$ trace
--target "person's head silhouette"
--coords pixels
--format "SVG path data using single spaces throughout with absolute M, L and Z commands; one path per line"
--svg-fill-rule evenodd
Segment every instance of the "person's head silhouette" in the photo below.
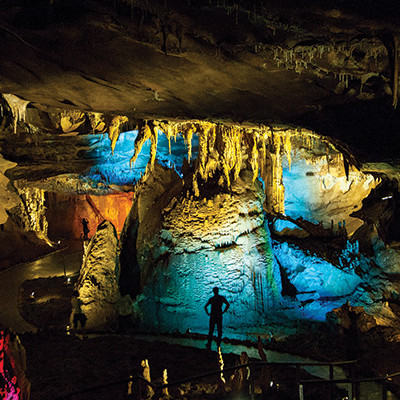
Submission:
M 218 295 L 219 289 L 218 287 L 214 287 L 213 290 L 214 294 L 217 295 Z

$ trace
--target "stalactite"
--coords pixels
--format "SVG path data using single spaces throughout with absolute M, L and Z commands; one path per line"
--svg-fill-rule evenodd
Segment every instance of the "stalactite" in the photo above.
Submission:
M 266 198 L 266 209 L 271 212 L 284 214 L 284 202 L 283 169 L 282 161 L 284 156 L 286 157 L 290 168 L 292 163 L 292 148 L 304 148 L 312 155 L 321 145 L 325 144 L 326 148 L 325 152 L 335 157 L 342 153 L 332 141 L 305 129 L 294 129 L 283 127 L 273 127 L 260 126 L 251 128 L 234 125 L 229 126 L 204 121 L 166 122 L 149 121 L 139 124 L 139 132 L 134 145 L 134 153 L 131 159 L 131 167 L 135 162 L 144 144 L 149 138 L 151 142 L 150 159 L 144 175 L 145 180 L 153 170 L 156 157 L 157 147 L 158 129 L 162 130 L 169 139 L 179 134 L 183 136 L 188 144 L 194 133 L 199 136 L 199 149 L 191 178 L 191 188 L 188 192 L 188 198 L 194 194 L 195 198 L 200 196 L 200 179 L 205 181 L 214 176 L 216 171 L 219 171 L 219 184 L 229 189 L 233 181 L 237 179 L 242 168 L 251 169 L 254 180 L 260 174 L 265 186 Z M 192 158 L 192 150 L 188 147 L 188 160 Z M 311 155 L 307 161 L 313 162 Z
M 150 136 L 151 145 L 150 150 L 150 159 L 148 164 L 147 165 L 145 173 L 145 179 L 147 179 L 148 175 L 154 170 L 154 166 L 156 157 L 158 141 L 158 127 L 152 123 L 150 123 L 149 122 L 151 135 Z
M 248 162 L 251 167 L 253 174 L 253 180 L 254 182 L 258 175 L 258 155 L 257 140 L 258 138 L 257 131 L 252 129 L 249 129 L 245 130 L 246 145 L 246 149 L 248 156 Z
M 291 153 L 292 149 L 291 138 L 291 130 L 290 132 L 289 130 L 284 132 L 282 138 L 284 154 L 286 155 L 288 161 L 289 167 L 290 170 L 291 166 Z
M 131 169 L 134 165 L 136 160 L 139 155 L 143 145 L 150 138 L 152 134 L 150 127 L 145 123 L 140 123 L 138 127 L 138 134 L 135 141 L 134 146 L 134 153 L 130 160 L 130 163 Z
M 197 159 L 196 172 L 198 172 L 200 176 L 203 180 L 207 179 L 210 173 L 208 166 L 208 159 L 210 151 L 212 151 L 214 147 L 215 135 L 215 124 L 207 122 L 197 124 L 197 130 L 199 137 L 199 150 Z M 211 171 L 213 174 L 214 170 Z
M 192 153 L 192 142 L 193 134 L 195 129 L 193 125 L 191 124 L 187 124 L 182 132 L 185 138 L 187 146 L 188 146 L 188 161 L 190 164 L 190 161 Z
M 121 128 L 122 125 L 128 121 L 128 118 L 125 116 L 117 116 L 113 118 L 109 127 L 109 130 L 108 135 L 111 141 L 111 148 L 113 154 L 114 152 L 115 146 L 119 136 Z
M 168 140 L 169 152 L 170 155 L 171 153 L 171 137 L 174 137 L 176 140 L 176 134 L 170 124 L 163 122 L 161 122 L 159 127 L 161 131 L 165 134 Z
M 94 112 L 91 112 L 89 117 L 93 133 L 95 133 L 96 130 L 100 132 L 101 132 L 104 130 L 105 126 L 103 118 L 103 114 Z
M 3 98 L 7 101 L 8 104 L 11 109 L 14 119 L 14 133 L 16 134 L 17 130 L 17 126 L 20 121 L 25 122 L 26 118 L 26 108 L 30 101 L 26 101 L 12 94 L 3 94 Z

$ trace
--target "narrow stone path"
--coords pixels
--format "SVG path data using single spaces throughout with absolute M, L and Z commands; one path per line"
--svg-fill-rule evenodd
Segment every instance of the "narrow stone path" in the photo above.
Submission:
M 67 277 L 79 271 L 81 265 L 83 249 L 83 245 L 82 241 L 74 241 L 69 243 L 66 248 L 47 255 L 35 261 L 19 264 L 10 268 L 5 271 L 0 272 L 0 326 L 9 327 L 12 331 L 17 333 L 30 332 L 36 332 L 36 328 L 27 322 L 21 317 L 18 306 L 20 287 L 24 281 L 33 279 L 60 276 L 65 275 Z

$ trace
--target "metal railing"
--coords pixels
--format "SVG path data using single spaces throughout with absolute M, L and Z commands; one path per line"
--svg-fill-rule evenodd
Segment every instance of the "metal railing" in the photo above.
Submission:
M 295 378 L 292 380 L 278 380 L 279 386 L 290 385 L 296 385 L 297 389 L 297 395 L 292 399 L 307 400 L 304 394 L 304 387 L 311 385 L 319 385 L 323 384 L 328 385 L 328 400 L 333 400 L 337 389 L 336 384 L 348 384 L 347 395 L 348 400 L 363 400 L 360 396 L 360 384 L 367 382 L 374 382 L 380 384 L 382 389 L 382 400 L 388 400 L 388 384 L 395 376 L 400 376 L 400 371 L 383 377 L 361 378 L 355 377 L 353 367 L 357 364 L 357 360 L 350 361 L 321 363 L 317 362 L 303 363 L 296 362 L 292 363 L 283 363 L 259 361 L 251 362 L 224 368 L 197 375 L 184 378 L 163 384 L 157 384 L 150 381 L 139 375 L 132 375 L 128 378 L 83 389 L 56 398 L 53 400 L 66 400 L 78 395 L 90 392 L 94 392 L 121 385 L 126 385 L 127 389 L 125 399 L 139 400 L 148 398 L 148 391 L 149 387 L 153 391 L 152 400 L 163 398 L 163 390 L 173 388 L 189 382 L 197 382 L 203 379 L 215 376 L 219 382 L 221 374 L 234 372 L 241 369 L 250 368 L 248 399 L 255 400 L 255 369 L 260 368 L 283 367 L 295 369 Z M 320 378 L 318 379 L 301 379 L 301 370 L 308 366 L 328 367 L 329 375 L 329 379 Z M 340 379 L 334 379 L 334 366 L 350 366 L 350 378 Z

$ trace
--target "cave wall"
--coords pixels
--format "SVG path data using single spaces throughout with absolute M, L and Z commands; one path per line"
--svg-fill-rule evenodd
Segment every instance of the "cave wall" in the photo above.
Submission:
M 121 192 L 119 193 L 104 195 L 78 195 L 50 192 L 46 192 L 46 204 L 47 208 L 46 215 L 49 227 L 49 238 L 53 240 L 61 238 L 82 238 L 82 218 L 86 218 L 89 222 L 90 236 L 94 235 L 97 226 L 104 220 L 108 220 L 114 225 L 118 235 L 121 231 L 132 204 L 133 196 L 133 192 L 125 193 Z
M 218 187 L 211 190 L 209 195 L 201 199 L 187 197 L 181 182 L 175 178 L 176 185 L 170 185 L 169 172 L 156 164 L 154 172 L 137 192 L 132 212 L 137 214 L 130 223 L 138 222 L 137 235 L 131 240 L 135 240 L 135 256 L 140 270 L 141 292 L 137 300 L 141 315 L 141 322 L 146 329 L 169 331 L 177 330 L 184 332 L 188 329 L 200 332 L 207 331 L 207 316 L 204 311 L 204 306 L 212 293 L 212 288 L 216 285 L 233 305 L 225 317 L 225 325 L 233 330 L 243 326 L 252 326 L 262 321 L 264 313 L 279 304 L 281 288 L 279 269 L 274 262 L 263 207 L 264 197 L 262 184 L 252 181 L 252 172 L 244 170 L 234 184 L 230 194 L 218 194 Z M 130 237 L 123 239 L 123 247 L 129 246 Z M 129 266 L 121 265 L 122 270 Z

